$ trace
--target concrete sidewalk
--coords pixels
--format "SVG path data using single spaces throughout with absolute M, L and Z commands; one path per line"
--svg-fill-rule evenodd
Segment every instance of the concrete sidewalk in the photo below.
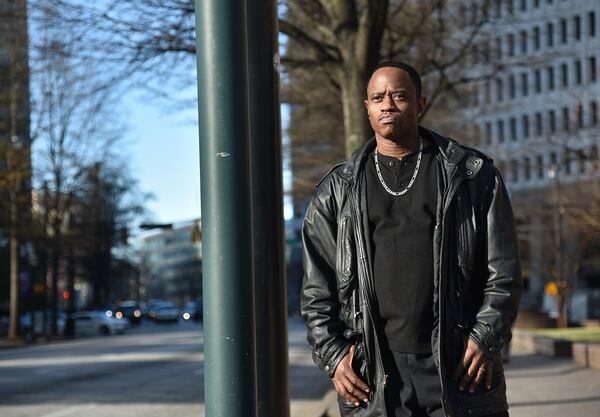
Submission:
M 505 373 L 507 380 L 507 394 L 510 408 L 509 412 L 511 417 L 600 417 L 600 372 L 578 366 L 569 358 L 556 358 L 522 352 L 513 352 L 511 362 L 505 365 Z M 331 390 L 323 397 L 323 402 L 328 404 L 324 411 L 319 414 L 312 414 L 311 417 L 339 417 L 335 393 Z M 297 414 L 293 417 L 307 416 L 310 414 Z

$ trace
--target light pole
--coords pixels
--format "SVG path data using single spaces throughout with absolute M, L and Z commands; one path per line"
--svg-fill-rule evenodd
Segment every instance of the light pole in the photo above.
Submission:
M 205 377 L 205 411 L 207 417 L 253 417 L 257 415 L 254 292 L 252 233 L 249 104 L 246 0 L 195 0 L 198 80 L 199 128 L 203 238 L 203 286 Z
M 556 278 L 558 306 L 559 313 L 558 324 L 559 327 L 567 327 L 567 293 L 569 289 L 568 283 L 565 277 L 564 256 L 564 240 L 563 217 L 565 213 L 565 205 L 561 198 L 559 174 L 559 167 L 557 162 L 552 162 L 548 172 L 548 177 L 552 180 L 552 184 L 554 229 L 554 239 L 556 258 Z

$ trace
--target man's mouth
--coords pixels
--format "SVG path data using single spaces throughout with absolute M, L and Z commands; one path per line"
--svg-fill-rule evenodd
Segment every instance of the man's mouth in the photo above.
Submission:
M 393 123 L 396 121 L 397 117 L 397 115 L 393 114 L 385 114 L 379 117 L 379 122 L 382 123 Z

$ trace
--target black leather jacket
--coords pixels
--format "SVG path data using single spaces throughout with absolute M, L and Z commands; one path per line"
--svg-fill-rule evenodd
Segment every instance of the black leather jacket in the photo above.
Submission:
M 489 414 L 507 409 L 501 349 L 511 339 L 511 327 L 517 313 L 522 287 L 513 217 L 508 195 L 501 178 L 489 157 L 421 127 L 420 133 L 430 138 L 440 149 L 437 155 L 438 189 L 437 219 L 434 234 L 434 326 L 431 337 L 433 354 L 440 375 L 443 407 L 447 416 L 468 416 Z M 366 214 L 364 161 L 376 144 L 372 139 L 356 151 L 350 160 L 333 168 L 319 184 L 306 213 L 303 226 L 304 274 L 301 297 L 302 313 L 307 323 L 308 340 L 312 347 L 314 363 L 331 377 L 352 343 L 358 344 L 353 367 L 370 387 L 370 402 L 357 408 L 340 399 L 340 408 L 344 416 L 386 416 L 384 393 L 386 376 L 382 363 L 379 340 L 383 332 L 378 318 L 372 273 L 369 224 Z M 465 394 L 457 390 L 453 372 L 464 350 L 467 335 L 476 341 L 494 363 L 492 388 L 488 392 L 481 383 L 475 394 Z

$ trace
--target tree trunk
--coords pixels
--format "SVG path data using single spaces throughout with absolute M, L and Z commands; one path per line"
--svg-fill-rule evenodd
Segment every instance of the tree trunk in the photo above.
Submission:
M 340 84 L 341 92 L 345 138 L 345 154 L 348 159 L 354 150 L 367 140 L 372 134 L 367 115 L 363 102 L 366 96 L 366 77 L 365 72 L 357 65 L 347 67 L 342 75 Z
M 8 338 L 14 340 L 18 338 L 20 334 L 20 322 L 19 295 L 18 262 L 18 240 L 16 236 L 16 232 L 15 227 L 12 226 L 10 242 L 10 324 Z
M 51 309 L 51 323 L 50 332 L 51 336 L 57 336 L 58 331 L 57 328 L 58 306 L 58 282 L 60 259 L 60 249 L 58 248 L 59 242 L 55 242 L 56 247 L 54 249 L 52 255 L 52 266 L 51 285 L 52 285 L 50 293 L 51 301 L 50 299 Z

